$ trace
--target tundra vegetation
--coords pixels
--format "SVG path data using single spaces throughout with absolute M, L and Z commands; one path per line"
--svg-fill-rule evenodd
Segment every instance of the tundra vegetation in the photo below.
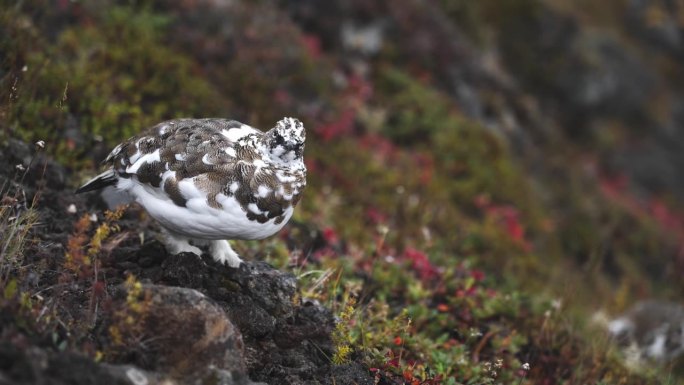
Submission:
M 120 250 L 155 250 L 154 224 L 136 206 L 107 210 L 97 196 L 73 197 L 72 190 L 97 170 L 98 164 L 117 143 L 162 120 L 181 117 L 229 117 L 263 129 L 283 116 L 297 116 L 308 128 L 306 153 L 309 185 L 291 223 L 275 238 L 234 244 L 244 259 L 265 261 L 297 278 L 295 301 L 318 303 L 336 315 L 326 356 L 330 372 L 313 375 L 308 380 L 334 384 L 334 367 L 359 364 L 370 379 L 382 384 L 676 384 L 684 378 L 681 363 L 645 363 L 637 368 L 625 366 L 622 353 L 590 319 L 599 309 L 615 315 L 642 298 L 681 299 L 684 240 L 682 179 L 663 168 L 682 158 L 682 133 L 667 131 L 684 123 L 682 47 L 657 33 L 669 22 L 682 37 L 684 5 L 655 1 L 646 6 L 613 0 L 600 3 L 551 0 L 464 1 L 342 2 L 235 1 L 106 1 L 102 3 L 31 0 L 5 3 L 0 9 L 0 131 L 2 167 L 0 221 L 0 353 L 36 346 L 52 352 L 73 353 L 99 363 L 128 363 L 147 353 L 144 326 L 152 305 L 133 266 L 112 263 Z M 119 282 L 129 293 L 116 302 L 110 284 Z M 248 362 L 247 371 L 252 379 L 269 378 Z

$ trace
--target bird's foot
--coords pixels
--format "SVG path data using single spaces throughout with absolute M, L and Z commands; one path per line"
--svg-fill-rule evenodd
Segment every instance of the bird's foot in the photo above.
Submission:
M 166 248 L 167 252 L 175 255 L 176 254 L 187 252 L 196 254 L 197 256 L 201 256 L 202 252 L 199 248 L 190 244 L 188 238 L 180 237 L 167 232 L 162 235 L 161 239 Z
M 241 259 L 235 251 L 231 247 L 227 240 L 215 240 L 210 243 L 210 253 L 214 260 L 220 263 L 225 264 L 233 268 L 238 268 L 243 261 Z

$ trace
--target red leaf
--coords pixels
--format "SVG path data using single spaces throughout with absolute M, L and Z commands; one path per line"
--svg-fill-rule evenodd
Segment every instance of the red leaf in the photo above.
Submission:
M 413 268 L 421 279 L 426 281 L 431 280 L 438 277 L 439 275 L 438 269 L 430 262 L 426 254 L 422 252 L 412 248 L 407 248 L 404 252 L 404 258 L 410 260 Z
M 335 230 L 331 227 L 328 227 L 323 230 L 322 235 L 328 245 L 336 245 L 339 241 L 339 237 Z
M 322 52 L 320 39 L 316 36 L 308 34 L 302 35 L 302 42 L 307 52 L 312 58 L 316 59 L 320 57 Z
M 351 109 L 347 109 L 340 115 L 338 119 L 332 122 L 315 128 L 314 131 L 318 133 L 325 142 L 341 136 L 351 134 L 353 130 L 355 117 L 355 112 Z
M 379 224 L 386 223 L 387 221 L 387 216 L 379 210 L 373 207 L 371 207 L 366 210 L 365 214 L 369 221 L 373 224 Z
M 485 278 L 485 274 L 481 270 L 475 269 L 470 272 L 471 277 L 477 281 L 481 281 Z

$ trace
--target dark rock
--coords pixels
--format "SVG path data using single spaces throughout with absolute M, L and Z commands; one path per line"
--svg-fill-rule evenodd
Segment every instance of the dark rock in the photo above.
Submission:
M 226 278 L 238 283 L 243 293 L 251 298 L 272 315 L 285 318 L 292 317 L 294 313 L 294 305 L 292 299 L 296 292 L 297 283 L 295 278 L 292 274 L 280 272 L 264 262 L 242 263 L 239 269 L 232 269 L 226 268 L 227 272 Z
M 684 10 L 684 6 L 681 2 L 662 0 L 657 1 L 637 0 L 631 0 L 627 2 L 627 21 L 630 27 L 626 31 L 649 43 L 649 45 L 666 52 L 679 59 L 684 58 L 684 27 L 678 17 Z M 653 16 L 654 11 L 659 12 L 659 18 L 658 22 L 653 22 Z
M 193 377 L 211 367 L 236 373 L 246 373 L 243 354 L 244 347 L 240 333 L 219 306 L 200 292 L 191 289 L 156 285 L 142 285 L 141 305 L 143 309 L 139 314 L 138 328 L 149 342 L 144 345 L 144 356 L 135 359 L 131 363 L 146 369 L 171 373 L 180 377 Z M 127 311 L 128 304 L 123 303 L 121 309 Z
M 252 382 L 246 374 L 233 372 L 214 368 L 208 368 L 206 372 L 202 375 L 193 380 L 186 380 L 185 384 L 198 385 L 205 385 L 209 384 L 220 385 L 268 385 L 260 382 L 258 383 Z
M 48 366 L 44 373 L 48 379 L 62 379 L 56 383 L 73 384 L 99 384 L 103 383 L 122 384 L 127 384 L 131 382 L 113 375 L 104 368 L 96 364 L 92 359 L 72 354 L 57 354 L 48 359 Z
M 302 306 L 298 308 L 294 323 L 282 323 L 278 325 L 277 332 L 274 336 L 275 343 L 281 348 L 293 348 L 305 340 L 318 340 L 320 344 L 324 344 L 329 337 L 330 333 L 334 327 L 334 322 L 333 315 L 330 310 L 312 302 L 307 302 Z
M 294 312 L 293 300 L 296 290 L 296 279 L 290 274 L 283 273 L 262 262 L 245 262 L 237 269 L 227 268 L 209 260 L 203 260 L 194 255 L 183 254 L 167 257 L 162 264 L 164 282 L 171 284 L 197 288 L 225 305 L 225 310 L 244 335 L 259 339 L 274 332 L 277 318 L 291 318 Z
M 291 274 L 280 272 L 264 262 L 244 262 L 238 270 L 217 264 L 208 258 L 202 259 L 193 254 L 185 254 L 169 255 L 164 258 L 161 268 L 162 281 L 167 284 L 195 288 L 223 304 L 232 321 L 237 325 L 243 335 L 258 339 L 262 338 L 275 332 L 277 320 L 291 320 L 295 315 L 296 278 Z M 142 251 L 139 264 L 151 262 L 146 260 L 148 253 Z M 155 248 L 146 244 L 143 249 Z M 143 274 L 141 278 L 147 278 L 148 274 Z M 316 322 L 318 327 L 323 323 Z M 306 311 L 311 310 L 306 306 Z
M 22 349 L 5 342 L 0 344 L 0 384 L 25 385 L 97 385 L 101 384 L 114 385 L 162 385 L 183 384 L 202 385 L 206 384 L 225 385 L 265 385 L 261 383 L 254 383 L 243 373 L 233 372 L 212 367 L 190 377 L 183 378 L 181 383 L 167 374 L 143 370 L 135 366 L 125 365 L 100 364 L 87 357 L 69 352 L 56 352 L 36 347 Z
M 235 296 L 227 307 L 227 311 L 231 319 L 243 333 L 252 337 L 259 339 L 274 332 L 276 324 L 276 319 L 265 310 L 254 303 L 250 297 L 240 294 Z
M 205 262 L 199 257 L 192 253 L 182 253 L 175 255 L 170 255 L 165 258 L 162 264 L 163 274 L 162 278 L 164 283 L 171 285 L 176 285 L 185 287 L 196 288 L 204 287 L 205 278 L 209 275 L 209 268 Z
M 684 344 L 682 338 L 684 334 L 684 306 L 678 303 L 655 300 L 644 300 L 636 303 L 626 312 L 606 324 L 607 330 L 616 343 L 625 351 L 631 350 L 630 355 L 643 363 L 650 361 L 668 362 L 684 354 Z
M 346 364 L 348 365 L 333 366 L 331 372 L 330 376 L 325 383 L 327 385 L 347 384 L 366 385 L 370 385 L 374 384 L 374 379 L 370 376 L 369 371 L 358 363 Z
M 561 94 L 566 95 L 573 108 L 583 111 L 619 116 L 632 116 L 634 110 L 640 110 L 645 101 L 650 97 L 656 80 L 654 74 L 631 52 L 617 41 L 606 36 L 598 34 L 580 33 L 568 49 L 568 67 L 558 73 L 558 83 Z M 630 79 L 629 83 L 623 80 Z
M 652 194 L 656 196 L 662 196 L 670 193 L 684 200 L 684 170 L 681 166 L 684 162 L 684 136 L 679 128 L 684 126 L 684 96 L 680 95 L 678 99 L 671 101 L 671 117 L 666 123 L 654 123 L 649 127 L 650 135 L 616 150 L 611 159 L 616 169 L 625 172 L 638 189 L 641 196 Z
M 113 374 L 106 368 L 100 365 L 90 358 L 68 352 L 57 353 L 35 347 L 24 349 L 19 348 L 3 341 L 0 345 L 0 384 L 32 385 L 71 384 L 85 385 L 94 384 L 130 385 L 132 382 Z
M 162 265 L 165 260 L 166 260 L 168 255 L 164 247 L 160 242 L 156 241 L 147 242 L 141 246 L 135 253 L 140 265 L 145 268 L 151 267 L 157 265 Z
M 331 365 L 330 358 L 335 350 L 329 335 L 335 325 L 332 312 L 314 301 L 297 301 L 297 280 L 292 274 L 282 272 L 263 262 L 246 261 L 237 269 L 219 265 L 207 257 L 201 259 L 194 255 L 165 256 L 161 269 L 162 282 L 170 284 L 195 287 L 217 302 L 225 311 L 243 335 L 245 346 L 245 362 L 250 378 L 272 384 L 283 384 L 320 383 L 329 377 Z M 154 280 L 153 268 L 141 270 L 140 280 Z M 141 253 L 141 258 L 148 253 Z
M 148 256 L 155 261 L 163 259 L 161 266 L 138 269 L 141 274 L 138 278 L 144 282 L 149 281 L 195 288 L 217 302 L 243 335 L 245 346 L 245 364 L 250 377 L 254 380 L 263 381 L 270 384 L 285 384 L 320 383 L 329 377 L 331 366 L 330 358 L 335 350 L 329 335 L 334 327 L 334 319 L 331 312 L 316 302 L 297 300 L 297 280 L 292 274 L 282 272 L 263 262 L 246 261 L 237 269 L 219 265 L 206 256 L 200 258 L 193 254 L 167 255 L 158 246 L 156 240 L 142 245 L 142 250 L 138 254 L 138 264 L 153 262 L 145 260 Z M 179 313 L 173 316 L 161 316 L 158 318 L 181 317 L 192 319 L 193 315 Z M 156 368 L 142 361 L 132 360 L 132 363 L 148 368 Z M 146 351 L 142 355 L 149 361 L 150 354 Z

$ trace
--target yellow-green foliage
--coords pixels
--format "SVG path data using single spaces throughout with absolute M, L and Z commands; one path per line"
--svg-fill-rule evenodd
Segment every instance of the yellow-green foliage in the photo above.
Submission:
M 20 291 L 18 285 L 18 281 L 15 277 L 6 282 L 2 282 L 3 293 L 1 300 L 10 301 L 17 300 L 20 308 L 20 312 L 24 312 L 28 313 L 29 311 L 33 310 L 33 303 L 28 292 Z
M 66 27 L 56 38 L 54 43 L 45 41 L 39 32 L 40 24 L 25 29 L 24 24 L 32 11 L 29 6 L 20 7 L 18 11 L 3 13 L 4 16 L 14 14 L 5 27 L 17 40 L 26 41 L 35 38 L 30 45 L 19 46 L 5 42 L 3 47 L 14 60 L 8 64 L 21 67 L 11 68 L 3 83 L 16 82 L 16 92 L 7 112 L 8 121 L 3 131 L 30 140 L 42 139 L 54 143 L 53 151 L 64 161 L 74 161 L 86 146 L 73 140 L 82 140 L 88 143 L 98 136 L 110 145 L 137 133 L 143 128 L 165 119 L 200 114 L 205 116 L 220 115 L 223 100 L 206 80 L 196 75 L 198 70 L 189 58 L 167 46 L 163 40 L 165 29 L 171 19 L 150 12 L 146 7 L 114 7 L 96 15 L 101 18 L 92 23 Z M 91 135 L 79 139 L 70 129 Z
M 379 86 L 383 89 L 382 106 L 392 112 L 383 130 L 384 134 L 398 143 L 410 143 L 412 151 L 425 150 L 435 161 L 435 179 L 428 192 L 432 196 L 440 196 L 439 191 L 445 192 L 453 204 L 464 205 L 470 204 L 476 195 L 486 194 L 496 201 L 504 201 L 527 206 L 529 186 L 515 166 L 516 162 L 504 144 L 503 140 L 490 130 L 457 112 L 452 101 L 441 93 L 400 71 L 389 69 L 382 72 L 378 80 Z
M 143 327 L 145 318 L 149 310 L 151 300 L 148 294 L 143 290 L 142 285 L 133 275 L 129 275 L 124 283 L 124 287 L 127 293 L 126 300 L 120 307 L 113 312 L 111 319 L 111 323 L 108 329 L 113 346 L 109 354 L 116 355 L 120 349 L 135 349 L 138 345 L 143 335 Z
M 125 206 L 122 206 L 113 211 L 107 210 L 105 212 L 105 219 L 102 224 L 99 225 L 89 243 L 88 251 L 88 255 L 92 258 L 99 253 L 102 247 L 102 243 L 112 234 L 120 231 L 120 226 L 116 223 L 122 216 L 126 208 Z
M 360 151 L 356 138 L 341 137 L 333 143 L 316 143 L 307 149 L 307 156 L 315 161 L 323 171 L 311 174 L 309 191 L 316 191 L 304 199 L 299 213 L 302 217 L 320 222 L 322 227 L 333 226 L 344 239 L 363 245 L 376 242 L 380 226 L 388 231 L 382 238 L 400 250 L 406 245 L 420 246 L 425 240 L 426 231 L 440 247 L 462 254 L 478 253 L 502 270 L 517 259 L 502 256 L 513 252 L 521 254 L 520 248 L 503 233 L 499 218 L 484 223 L 479 216 L 484 215 L 474 202 L 481 197 L 492 202 L 509 205 L 518 211 L 527 231 L 538 231 L 543 208 L 535 198 L 528 181 L 516 166 L 516 161 L 501 139 L 490 130 L 458 113 L 447 96 L 396 69 L 384 69 L 377 76 L 377 96 L 374 100 L 375 108 L 387 111 L 387 121 L 378 128 L 383 135 L 393 139 L 385 150 L 385 142 L 373 143 Z M 386 214 L 386 223 L 368 226 L 367 213 L 370 209 Z M 494 259 L 484 257 L 490 253 L 497 254 Z
M 82 149 L 102 139 L 107 148 L 151 125 L 170 118 L 218 116 L 247 119 L 256 126 L 272 124 L 290 108 L 274 102 L 274 94 L 279 90 L 293 88 L 314 96 L 329 88 L 328 72 L 321 71 L 322 63 L 314 63 L 301 46 L 290 44 L 298 32 L 286 23 L 257 20 L 236 18 L 237 40 L 248 31 L 268 31 L 278 37 L 275 41 L 270 35 L 252 34 L 245 38 L 251 44 L 240 48 L 239 55 L 230 55 L 233 42 L 217 40 L 217 44 L 225 44 L 225 60 L 218 69 L 202 68 L 192 55 L 192 49 L 174 41 L 169 29 L 173 16 L 155 12 L 149 2 L 139 2 L 97 10 L 93 4 L 82 4 L 89 19 L 65 25 L 52 37 L 54 20 L 42 20 L 38 8 L 55 6 L 42 0 L 29 0 L 1 12 L 0 51 L 6 56 L 1 62 L 6 71 L 0 79 L 0 126 L 4 138 L 15 136 L 28 140 L 42 139 L 53 143 L 51 150 L 64 163 L 81 166 Z M 247 8 L 263 8 L 259 13 L 272 13 L 269 7 L 251 3 Z
M 86 213 L 78 220 L 74 228 L 74 232 L 69 236 L 65 258 L 64 268 L 69 272 L 78 275 L 81 279 L 91 277 L 93 261 L 101 251 L 104 242 L 114 233 L 118 232 L 121 228 L 116 223 L 122 216 L 126 208 L 124 205 L 113 211 L 109 210 L 105 211 L 105 220 L 97 227 L 92 235 L 88 235 L 92 224 L 91 215 Z
M 353 342 L 350 333 L 350 323 L 354 315 L 356 301 L 354 297 L 349 297 L 342 311 L 339 315 L 339 319 L 331 336 L 334 344 L 335 350 L 332 360 L 334 364 L 339 365 L 344 364 L 349 362 L 349 357 L 353 350 L 352 345 Z

